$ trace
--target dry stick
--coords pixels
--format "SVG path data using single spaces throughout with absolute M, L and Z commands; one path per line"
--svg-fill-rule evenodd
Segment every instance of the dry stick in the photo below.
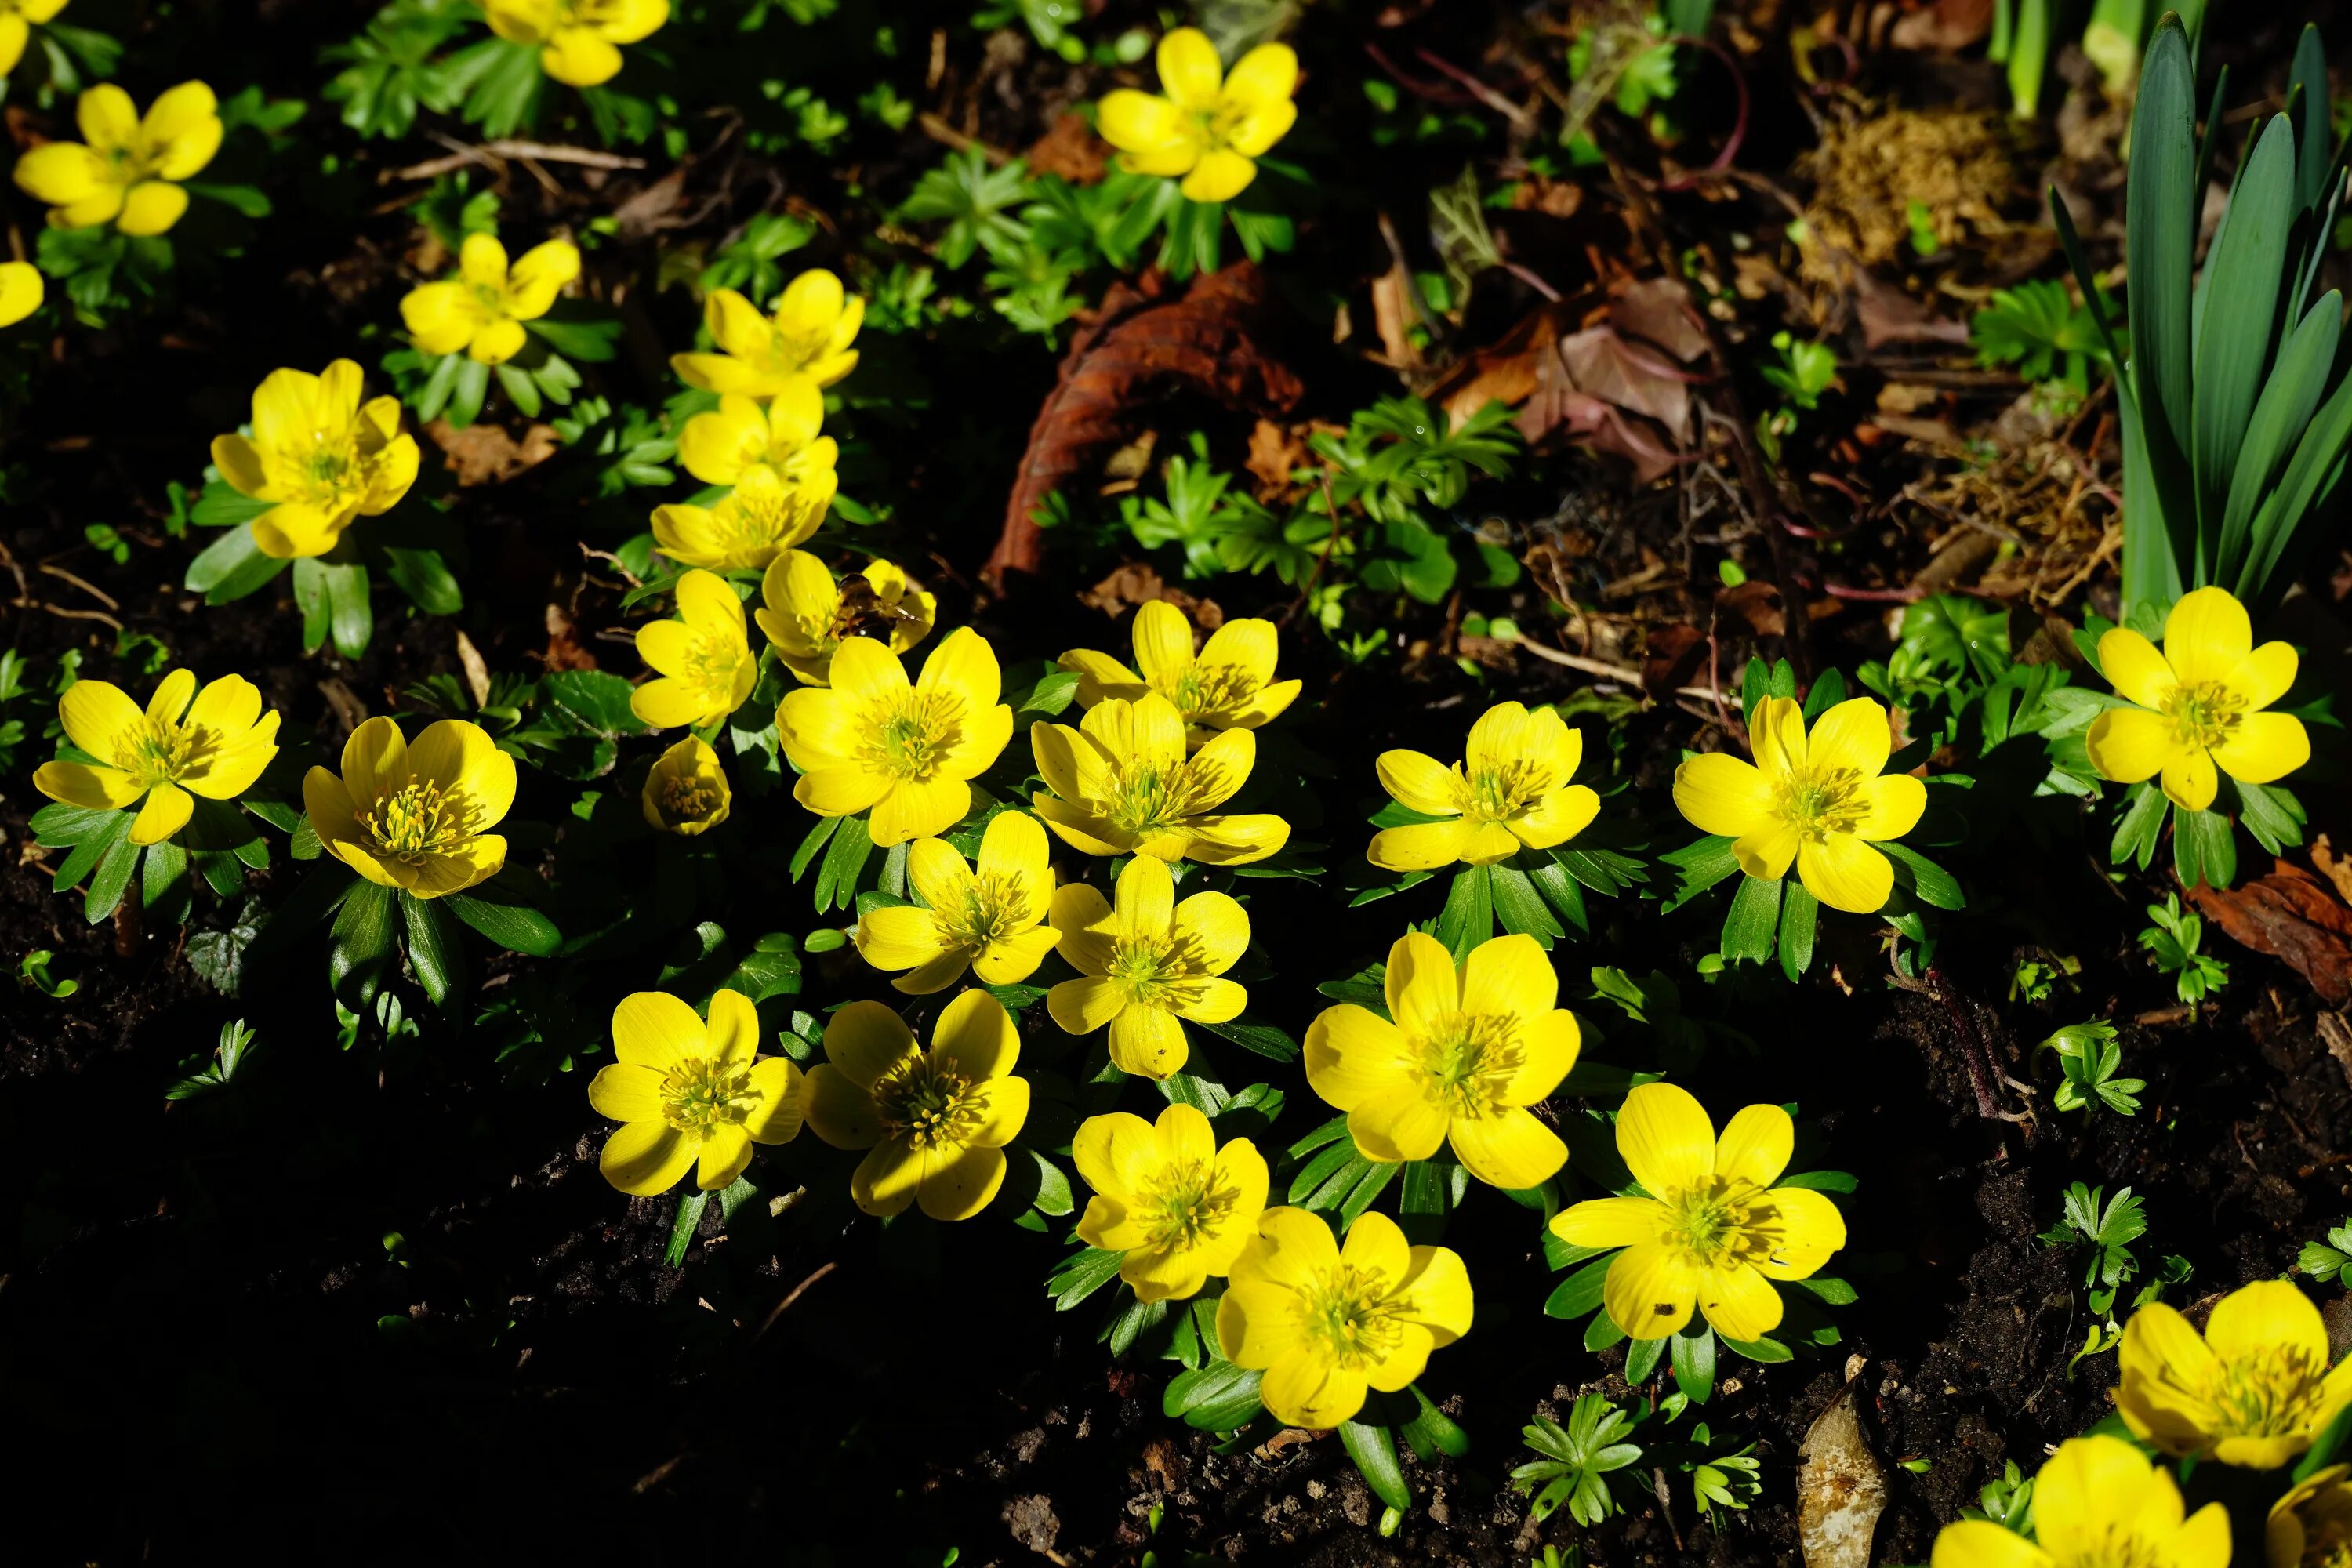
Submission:
M 121 606 L 118 601 L 79 576 L 56 565 L 44 563 L 37 567 L 43 573 L 58 578 L 79 589 L 100 603 L 109 610 L 119 610 Z
M 430 179 L 472 163 L 494 165 L 508 159 L 565 163 L 602 170 L 636 170 L 647 167 L 646 160 L 593 150 L 527 141 L 500 139 L 478 145 L 460 144 L 446 137 L 436 137 L 454 149 L 448 155 L 380 174 L 379 183 Z
M 993 164 L 1002 165 L 1010 161 L 1013 154 L 958 131 L 938 114 L 927 111 L 917 118 L 919 126 L 927 136 L 958 152 L 978 151 Z
M 769 1312 L 752 1337 L 752 1342 L 757 1343 L 790 1307 L 817 1281 L 836 1269 L 837 1260 L 824 1263 L 801 1281 Z

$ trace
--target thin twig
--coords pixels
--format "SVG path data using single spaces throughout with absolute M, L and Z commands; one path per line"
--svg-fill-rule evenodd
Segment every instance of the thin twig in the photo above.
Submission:
M 837 1261 L 827 1261 L 801 1281 L 769 1312 L 752 1337 L 752 1342 L 757 1343 L 790 1307 L 816 1282 L 837 1268 Z
M 463 144 L 443 136 L 439 139 L 454 150 L 447 155 L 383 174 L 379 183 L 430 179 L 472 163 L 492 165 L 507 160 L 564 163 L 602 170 L 640 170 L 648 166 L 644 159 L 589 149 L 527 141 L 500 139 L 477 145 Z
M 121 606 L 118 601 L 79 576 L 64 569 L 49 563 L 41 563 L 38 568 L 41 572 L 58 578 L 79 589 L 100 603 L 109 610 L 119 610 Z

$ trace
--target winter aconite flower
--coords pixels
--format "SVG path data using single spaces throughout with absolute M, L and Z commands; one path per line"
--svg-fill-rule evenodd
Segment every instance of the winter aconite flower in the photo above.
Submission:
M 252 785 L 276 755 L 279 715 L 263 711 L 260 691 L 242 676 L 224 676 L 199 688 L 194 672 L 176 668 L 162 680 L 142 711 L 122 689 L 104 680 L 79 679 L 60 698 L 59 715 L 68 741 L 96 762 L 58 761 L 44 763 L 34 773 L 34 786 L 53 799 L 89 810 L 119 810 L 145 800 L 129 831 L 131 843 L 142 846 L 164 842 L 184 827 L 194 811 L 192 795 L 220 801 L 233 800 Z
M 0 0 L 0 77 L 12 71 L 22 57 L 29 38 L 31 25 L 48 22 L 65 7 L 68 0 Z
M 2032 1485 L 2032 1541 L 1990 1520 L 1966 1520 L 1944 1526 L 1933 1545 L 1930 1568 L 2224 1568 L 2231 1563 L 2231 1530 L 2224 1504 L 2211 1502 L 2189 1517 L 2173 1475 L 2119 1437 L 2097 1435 L 2066 1440 L 2042 1467 Z
M 141 118 L 126 91 L 108 82 L 91 88 L 79 96 L 76 118 L 84 142 L 50 142 L 25 154 L 16 165 L 15 182 L 30 195 L 52 206 L 47 220 L 52 227 L 69 228 L 110 224 L 133 237 L 163 235 L 185 212 L 190 196 L 181 184 L 208 165 L 223 142 L 224 130 L 213 89 L 202 81 L 190 81 L 162 93 Z
M 1090 1247 L 1123 1254 L 1119 1274 L 1143 1302 L 1190 1298 L 1200 1291 L 1209 1277 L 1227 1275 L 1241 1249 L 1255 1237 L 1268 1193 L 1269 1174 L 1265 1161 L 1248 1139 L 1234 1138 L 1218 1149 L 1209 1118 L 1190 1105 L 1169 1105 L 1153 1123 L 1126 1112 L 1092 1117 L 1082 1122 L 1070 1146 L 1076 1170 L 1095 1193 L 1076 1226 L 1079 1237 Z
M 1133 701 L 1152 691 L 1170 700 L 1186 723 L 1189 742 L 1197 746 L 1227 728 L 1255 729 L 1282 713 L 1302 689 L 1299 680 L 1275 682 L 1278 644 L 1274 624 L 1258 618 L 1237 619 L 1220 625 L 1196 656 L 1191 620 L 1172 605 L 1156 599 L 1139 607 L 1131 633 L 1138 668 L 1131 668 L 1108 654 L 1081 648 L 1064 653 L 1059 668 L 1080 674 L 1076 700 L 1090 710 L 1108 698 Z
M 1717 752 L 1692 757 L 1676 770 L 1673 797 L 1683 816 L 1704 833 L 1728 836 L 1741 870 L 1752 877 L 1778 880 L 1793 864 L 1804 889 L 1822 903 L 1847 912 L 1872 913 L 1883 907 L 1893 890 L 1893 866 L 1872 842 L 1898 839 L 1916 826 L 1927 805 L 1925 785 L 1907 774 L 1885 774 L 1892 742 L 1886 709 L 1865 697 L 1839 703 L 1823 711 L 1808 734 L 1801 707 L 1794 699 L 1766 698 L 1750 721 L 1754 764 Z
M 1553 1218 L 1550 1228 L 1562 1241 L 1590 1248 L 1622 1247 L 1605 1273 L 1603 1304 L 1615 1327 L 1636 1339 L 1661 1339 L 1682 1329 L 1696 1307 L 1717 1333 L 1731 1341 L 1755 1341 L 1780 1326 L 1784 1306 L 1773 1282 L 1808 1279 L 1846 1243 L 1843 1219 L 1831 1200 L 1811 1188 L 1774 1187 L 1793 1152 L 1794 1127 L 1789 1113 L 1774 1105 L 1749 1105 L 1731 1118 L 1718 1142 L 1706 1112 L 1692 1094 L 1672 1084 L 1654 1082 L 1633 1088 L 1620 1109 L 1616 1127 L 1617 1150 L 1647 1195 L 1581 1201 Z
M 1098 127 L 1104 138 L 1121 152 L 1120 164 L 1131 171 L 1181 178 L 1181 195 L 1198 203 L 1224 202 L 1240 194 L 1256 176 L 1255 159 L 1267 152 L 1295 123 L 1297 64 L 1294 50 L 1278 43 L 1261 44 L 1239 59 L 1229 76 L 1223 72 L 1214 44 L 1199 29 L 1182 27 L 1166 34 L 1156 53 L 1162 96 L 1121 88 L 1106 95 L 1099 105 Z
M 39 309 L 46 297 L 46 283 L 43 275 L 34 264 L 19 261 L 0 261 L 0 328 L 15 325 Z
M 690 837 L 725 822 L 731 808 L 731 790 L 715 750 L 698 736 L 688 735 L 668 749 L 651 765 L 640 796 L 646 822 L 656 830 Z
M 505 863 L 506 839 L 488 832 L 510 809 L 516 788 L 516 763 L 478 724 L 456 719 L 428 724 L 413 743 L 405 742 L 396 721 L 379 715 L 355 729 L 341 752 L 341 774 L 315 765 L 304 779 L 304 801 L 310 822 L 322 847 L 372 882 L 428 899 L 463 890 L 497 873 Z
M 2265 1552 L 2270 1568 L 2334 1568 L 2352 1559 L 2352 1465 L 2339 1464 L 2323 1468 L 2294 1486 L 2271 1507 L 2266 1526 Z
M 837 442 L 820 434 L 824 411 L 822 395 L 814 380 L 801 379 L 786 383 L 763 410 L 755 399 L 734 393 L 721 396 L 718 410 L 697 414 L 687 422 L 677 442 L 678 458 L 693 476 L 709 485 L 737 486 L 753 468 L 769 468 L 788 485 L 805 486 L 834 471 L 838 458 Z
M 992 818 L 981 842 L 976 869 L 953 846 L 937 837 L 917 839 L 908 847 L 908 879 L 922 904 L 867 910 L 855 931 L 860 955 L 877 969 L 909 971 L 893 981 L 894 988 L 914 995 L 941 991 L 971 969 L 985 985 L 1013 984 L 1026 980 L 1058 942 L 1061 933 L 1045 923 L 1055 889 L 1046 835 L 1032 816 L 1009 810 Z
M 761 400 L 778 396 L 795 385 L 824 387 L 840 380 L 854 368 L 859 357 L 852 346 L 863 321 L 864 299 L 847 296 L 839 278 L 828 270 L 814 269 L 798 276 L 776 302 L 772 317 L 764 314 L 735 289 L 715 289 L 705 302 L 705 324 L 719 353 L 684 353 L 671 357 L 673 369 L 690 387 Z
M 1383 752 L 1375 762 L 1380 783 L 1397 802 L 1415 813 L 1444 820 L 1388 828 L 1375 835 L 1366 853 L 1374 865 L 1391 870 L 1430 870 L 1460 861 L 1478 865 L 1500 861 L 1526 848 L 1545 849 L 1568 842 L 1593 820 L 1600 799 L 1591 788 L 1570 783 L 1581 761 L 1581 735 L 1548 707 L 1531 712 L 1517 701 L 1495 704 L 1471 727 L 1464 762 L 1448 768 L 1423 753 L 1403 749 Z
M 1260 1398 L 1277 1422 L 1307 1429 L 1331 1429 L 1360 1412 L 1370 1390 L 1398 1393 L 1421 1375 L 1432 1350 L 1453 1342 L 1471 1328 L 1474 1306 L 1470 1279 L 1460 1256 L 1444 1247 L 1410 1246 L 1395 1222 L 1376 1212 L 1359 1215 L 1339 1247 L 1323 1216 L 1300 1208 L 1278 1207 L 1265 1211 L 1254 1237 L 1232 1264 L 1217 1319 L 1218 1339 L 1226 1356 L 1238 1367 L 1264 1371 Z
M 2119 1352 L 2118 1410 L 2134 1434 L 2175 1458 L 2195 1455 L 2249 1468 L 2276 1468 L 2308 1450 L 2318 1433 L 2352 1400 L 2352 1359 L 2329 1369 L 2329 1342 L 2320 1312 L 2298 1287 L 2285 1281 L 2263 1279 L 2230 1293 L 2214 1307 L 2201 1336 L 2178 1310 L 2158 1302 L 2140 1308 L 2126 1323 Z
M 1458 970 L 1447 947 L 1427 934 L 1408 931 L 1389 952 L 1385 974 L 1388 1019 L 1352 1003 L 1328 1008 L 1309 1026 L 1304 1061 L 1311 1087 L 1329 1104 L 1348 1113 L 1350 1135 L 1365 1158 L 1384 1163 L 1429 1159 L 1445 1142 L 1471 1174 L 1495 1186 L 1516 1190 L 1535 1187 L 1557 1173 L 1566 1161 L 1567 1148 L 1556 1133 L 1528 1109 L 1549 1096 L 1574 1065 L 1580 1045 L 1574 1015 L 1556 1007 L 1558 978 L 1548 955 L 1531 936 L 1507 935 L 1483 942 Z
M 546 76 L 571 86 L 587 89 L 605 82 L 618 73 L 624 63 L 619 46 L 639 42 L 661 27 L 669 16 L 669 0 L 480 0 L 492 32 L 509 42 L 541 46 L 540 64 Z
M 1226 814 L 1218 809 L 1246 783 L 1255 759 L 1255 738 L 1247 729 L 1227 729 L 1188 755 L 1184 719 L 1165 697 L 1150 691 L 1133 701 L 1108 698 L 1087 713 L 1079 729 L 1037 721 L 1031 731 L 1035 763 L 1050 792 L 1033 796 L 1033 807 L 1062 839 L 1086 854 L 1131 855 L 1227 866 L 1260 860 L 1278 850 L 1290 836 L 1287 821 L 1273 814 Z
M 608 1139 L 600 1157 L 600 1171 L 614 1187 L 634 1196 L 652 1196 L 668 1191 L 692 1168 L 699 1189 L 714 1192 L 730 1185 L 749 1164 L 755 1144 L 788 1143 L 801 1130 L 803 1080 L 799 1068 L 786 1058 L 757 1055 L 764 1034 L 752 1002 L 740 992 L 721 987 L 710 996 L 708 1024 L 684 1000 L 662 992 L 635 993 L 623 999 L 613 1017 L 615 1062 L 600 1069 L 588 1089 L 593 1108 L 624 1125 Z
M 787 691 L 778 709 L 779 733 L 786 756 L 801 774 L 793 798 L 819 816 L 841 816 L 871 809 L 868 828 L 873 843 L 883 847 L 942 833 L 970 812 L 971 781 L 994 763 L 1012 735 L 1013 710 L 1000 701 L 1002 673 L 992 647 L 977 632 L 963 626 L 944 639 L 927 658 L 919 679 L 910 683 L 899 658 L 874 638 L 853 637 L 839 643 L 829 667 L 830 686 Z
M 636 717 L 651 727 L 707 726 L 727 718 L 748 699 L 756 682 L 757 661 L 750 647 L 742 603 L 726 580 L 709 571 L 686 572 L 677 583 L 678 619 L 650 622 L 635 632 L 635 648 L 641 659 L 660 677 L 635 688 L 630 706 Z
M 787 550 L 812 536 L 822 522 L 835 490 L 835 478 L 830 468 L 814 473 L 805 484 L 788 482 L 773 468 L 761 465 L 749 468 L 732 489 L 709 508 L 682 502 L 656 507 L 650 518 L 657 551 L 682 564 L 716 570 L 764 569 Z
M 2285 694 L 2296 679 L 2299 656 L 2283 640 L 2254 647 L 2248 612 L 2227 590 L 2208 586 L 2183 595 L 2167 617 L 2162 651 L 2137 632 L 2117 626 L 2102 635 L 2098 647 L 2100 668 L 2117 692 L 2136 707 L 2107 709 L 2093 722 L 2086 738 L 2090 760 L 2104 778 L 2127 784 L 2158 776 L 2165 795 L 2182 810 L 2198 811 L 2210 806 L 2218 793 L 2218 770 L 2244 784 L 2263 784 L 2285 777 L 2309 760 L 2309 741 L 2302 722 L 2292 715 L 2263 711 Z
M 404 322 L 421 351 L 441 356 L 462 351 L 484 364 L 498 364 L 514 357 L 526 344 L 526 331 L 520 323 L 545 316 L 561 292 L 581 271 L 580 251 L 569 241 L 551 240 L 531 248 L 509 267 L 507 250 L 493 234 L 477 233 L 467 236 L 459 254 L 458 277 L 422 284 L 404 296 L 400 306 Z
M 845 638 L 866 636 L 885 644 L 893 654 L 903 654 L 922 642 L 933 628 L 937 608 L 933 595 L 915 585 L 897 565 L 878 558 L 868 560 L 856 571 L 838 581 L 816 556 L 789 549 L 771 562 L 762 578 L 762 605 L 754 618 L 793 678 L 806 685 L 827 686 L 834 655 Z
M 1232 1020 L 1247 1005 L 1246 990 L 1222 976 L 1246 950 L 1251 932 L 1247 914 L 1234 900 L 1222 892 L 1203 891 L 1175 902 L 1172 878 L 1164 862 L 1139 854 L 1130 860 L 1118 878 L 1116 908 L 1089 884 L 1068 884 L 1054 894 L 1051 921 L 1061 935 L 1059 952 L 1081 977 L 1055 984 L 1046 997 L 1051 1016 L 1066 1033 L 1085 1034 L 1108 1026 L 1109 1059 L 1122 1072 L 1160 1079 L 1181 1068 L 1189 1052 L 1180 1017 L 1211 1025 Z
M 824 1034 L 826 1062 L 809 1071 L 806 1092 L 807 1122 L 822 1140 L 836 1148 L 870 1150 L 852 1177 L 852 1197 L 862 1210 L 879 1215 L 898 1215 L 913 1203 L 934 1220 L 961 1220 L 980 1212 L 996 1194 L 1005 1172 L 1004 1148 L 1026 1120 L 1031 1096 L 1028 1081 L 1011 1076 L 1020 1047 L 1014 1026 L 1003 1005 L 986 991 L 971 989 L 948 1005 L 934 1027 L 931 1048 L 925 1052 L 898 1016 L 877 1002 L 854 1002 L 835 1011 Z
M 389 395 L 362 403 L 362 372 L 355 362 L 337 359 L 318 376 L 290 369 L 275 370 L 256 390 L 252 403 L 251 437 L 229 433 L 214 438 L 210 454 L 224 480 L 245 496 L 276 504 L 251 521 L 253 539 L 264 554 L 278 558 L 314 557 L 332 551 L 355 516 L 385 513 L 405 495 L 417 477 L 420 457 L 415 439 L 400 430 L 400 402 Z

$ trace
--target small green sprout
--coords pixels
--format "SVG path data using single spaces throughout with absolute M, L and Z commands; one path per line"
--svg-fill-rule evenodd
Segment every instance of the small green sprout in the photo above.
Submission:
M 228 1089 L 253 1054 L 257 1033 L 240 1018 L 223 1025 L 211 1062 L 194 1074 L 175 1082 L 165 1089 L 166 1100 L 183 1100 Z
M 2053 1102 L 2060 1110 L 2089 1110 L 2095 1098 L 2118 1115 L 2131 1116 L 2139 1109 L 2138 1092 L 2146 1088 L 2144 1079 L 2116 1077 L 2121 1054 L 2113 1026 L 2103 1022 L 2091 1021 L 2062 1027 L 2035 1047 L 2055 1050 L 2064 1076 L 2053 1094 Z
M 2151 953 L 2159 971 L 2174 974 L 2178 997 L 2184 1003 L 2195 1005 L 2227 984 L 2227 965 L 2223 961 L 2200 953 L 2202 918 L 2182 909 L 2178 893 L 2171 893 L 2163 905 L 2149 904 L 2145 910 L 2155 924 L 2138 932 L 2137 942 Z
M 62 1001 L 75 994 L 79 990 L 79 981 L 75 979 L 55 979 L 50 975 L 48 966 L 55 955 L 52 950 L 28 951 L 19 964 L 19 978 L 22 983 L 43 993 L 53 1000 Z
M 2327 1231 L 2325 1240 L 2305 1241 L 2294 1268 L 2324 1283 L 2336 1282 L 2344 1278 L 2347 1268 L 2352 1268 L 2352 1218 L 2347 1218 Z
M 1565 1503 L 1578 1524 L 1592 1527 L 1619 1510 L 1605 1479 L 1607 1473 L 1631 1466 L 1643 1456 L 1641 1447 L 1622 1440 L 1633 1430 L 1633 1422 L 1612 1401 L 1590 1393 L 1576 1399 L 1567 1426 L 1541 1418 L 1522 1428 L 1528 1446 L 1547 1458 L 1518 1466 L 1510 1476 L 1515 1490 L 1534 1494 L 1529 1518 L 1539 1523 Z

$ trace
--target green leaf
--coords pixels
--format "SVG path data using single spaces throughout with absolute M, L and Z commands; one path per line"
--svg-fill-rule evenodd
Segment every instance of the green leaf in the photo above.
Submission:
M 330 982 L 338 1000 L 352 1012 L 365 1014 L 381 986 L 394 956 L 394 890 L 360 879 L 352 883 L 333 924 L 329 952 Z
M 1070 1310 L 1118 1276 L 1126 1254 L 1089 1247 L 1065 1261 L 1048 1279 L 1046 1288 L 1057 1310 Z
M 189 856 L 176 840 L 148 846 L 142 866 L 142 906 L 154 921 L 178 925 L 186 920 L 190 900 L 188 882 Z
M 1678 1388 L 1695 1404 L 1706 1404 L 1712 1394 L 1716 1379 L 1716 1339 L 1712 1329 L 1701 1324 L 1693 1331 L 1687 1329 L 1670 1337 L 1672 1372 Z
M 1602 1304 L 1604 1282 L 1612 1253 L 1592 1260 L 1572 1274 L 1551 1292 L 1542 1308 L 1547 1316 L 1572 1321 L 1600 1310 Z
M 562 939 L 559 929 L 543 913 L 486 882 L 467 892 L 446 894 L 440 900 L 449 912 L 503 950 L 535 957 L 551 957 L 561 947 Z
M 1269 1059 L 1286 1063 L 1297 1058 L 1302 1048 L 1299 1043 L 1278 1027 L 1249 1019 L 1245 1016 L 1223 1023 L 1209 1023 L 1194 1020 L 1194 1026 Z
M 1726 962 L 1763 962 L 1772 955 L 1779 920 L 1784 880 L 1745 876 L 1727 910 L 1722 930 L 1720 950 Z
M 421 899 L 403 889 L 396 895 L 404 919 L 410 967 L 419 985 L 436 1005 L 445 1005 L 464 984 L 464 953 L 454 919 L 439 906 L 443 900 Z
M 1387 1506 L 1402 1511 L 1412 1506 L 1412 1493 L 1404 1479 L 1392 1436 L 1389 1427 L 1365 1425 L 1353 1420 L 1341 1423 L 1338 1432 L 1344 1448 L 1370 1489 Z
M 1528 874 L 1506 861 L 1486 868 L 1494 914 L 1507 932 L 1530 935 L 1547 951 L 1565 933 Z M 1545 867 L 1565 881 L 1570 879 L 1555 864 Z
M 2192 466 L 2200 493 L 2200 519 L 2221 517 L 2273 344 L 2294 186 L 2293 129 L 2285 116 L 2278 115 L 2262 128 L 2231 198 L 2224 225 L 2215 238 L 2200 284 L 2202 313 L 2196 342 Z M 2212 543 L 2200 527 L 2200 582 L 2208 580 L 2215 563 L 2205 558 Z
M 246 496 L 220 479 L 208 480 L 189 510 L 189 522 L 197 527 L 227 527 L 247 522 L 274 509 L 278 502 Z
M 1791 983 L 1799 981 L 1810 966 L 1813 955 L 1818 901 L 1800 882 L 1785 882 L 1778 928 L 1777 947 L 1783 973 Z
M 1416 1384 L 1410 1389 L 1420 1413 L 1402 1429 L 1413 1452 L 1425 1461 L 1442 1456 L 1459 1458 L 1470 1450 L 1469 1435 L 1434 1405 Z
M 461 589 L 438 550 L 387 546 L 383 549 L 387 576 L 425 615 L 447 616 L 461 612 L 464 601 Z
M 1490 937 L 1493 931 L 1492 884 L 1487 866 L 1467 866 L 1455 874 L 1437 924 L 1436 939 L 1452 951 L 1457 963 L 1465 962 L 1471 949 Z
M 1172 1378 L 1163 1397 L 1163 1413 L 1197 1429 L 1219 1432 L 1236 1430 L 1251 1422 L 1262 1407 L 1260 1390 L 1263 1373 L 1244 1370 L 1220 1359 L 1199 1370 L 1182 1373 Z
M 98 858 L 85 892 L 84 910 L 88 922 L 95 927 L 111 917 L 121 903 L 141 858 L 140 847 L 128 839 L 129 813 L 124 813 L 125 836 L 111 842 Z
M 2193 70 L 2188 37 L 2176 17 L 2166 16 L 2145 52 L 2130 134 L 2132 153 L 2126 195 L 2126 243 L 2134 416 L 2123 421 L 2126 437 L 2126 608 L 2158 599 L 2167 576 L 2178 590 L 2179 562 L 2195 560 L 2195 497 L 2188 449 L 2194 425 L 2191 321 L 2192 271 L 2202 198 L 2197 174 Z M 2276 275 L 2268 279 L 2265 299 L 2275 300 Z
M 1654 1373 L 1658 1363 L 1664 1359 L 1667 1345 L 1667 1337 L 1647 1339 L 1633 1339 L 1628 1348 L 1622 1374 L 1627 1384 L 1636 1385 L 1646 1383 Z
M 289 567 L 290 562 L 265 555 L 253 539 L 250 523 L 240 523 L 196 556 L 190 563 L 183 584 L 188 591 L 204 595 L 207 605 L 219 605 L 237 600 L 262 587 Z
M 1888 840 L 1874 846 L 1895 862 L 1900 871 L 1908 871 L 1911 889 L 1921 901 L 1941 910 L 1957 910 L 1966 908 L 1964 894 L 1958 880 L 1937 865 L 1905 845 Z
M 1768 1338 L 1752 1341 L 1735 1340 L 1727 1336 L 1718 1336 L 1723 1346 L 1752 1362 L 1766 1364 L 1793 1362 L 1793 1352 L 1785 1345 L 1777 1341 Z
M 665 1264 L 673 1268 L 681 1267 L 697 1233 L 710 1194 L 696 1187 L 680 1194 L 665 1254 Z
M 338 651 L 348 658 L 356 659 L 363 656 L 373 637 L 373 619 L 366 567 L 353 563 L 325 565 L 323 578 L 328 598 L 331 637 Z

